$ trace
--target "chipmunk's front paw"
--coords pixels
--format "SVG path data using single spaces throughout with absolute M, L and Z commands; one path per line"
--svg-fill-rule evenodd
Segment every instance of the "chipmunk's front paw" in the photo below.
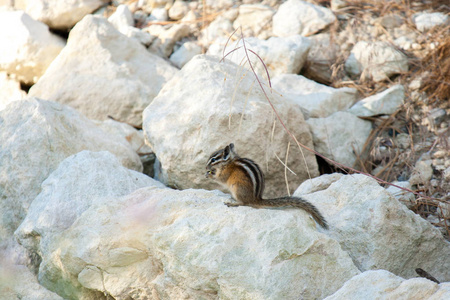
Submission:
M 229 207 L 237 207 L 240 205 L 236 202 L 225 202 L 224 204 Z

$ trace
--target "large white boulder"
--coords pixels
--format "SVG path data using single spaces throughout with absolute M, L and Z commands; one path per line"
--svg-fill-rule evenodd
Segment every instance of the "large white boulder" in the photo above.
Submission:
M 175 76 L 164 87 L 160 93 L 144 112 L 144 134 L 162 165 L 160 179 L 168 185 L 183 189 L 197 187 L 210 189 L 219 187 L 216 183 L 204 178 L 205 169 L 208 158 L 215 151 L 231 142 L 235 143 L 237 152 L 242 156 L 255 160 L 266 174 L 266 187 L 269 195 L 286 195 L 285 170 L 283 164 L 278 161 L 277 156 L 284 162 L 290 137 L 276 118 L 271 106 L 251 74 L 242 77 L 243 69 L 228 61 L 220 63 L 218 57 L 204 56 L 196 56 Z M 291 102 L 281 98 L 266 87 L 266 92 L 280 117 L 299 142 L 312 148 L 312 141 L 308 126 L 305 122 L 300 107 Z M 291 142 L 287 166 L 297 174 L 296 176 L 287 171 L 290 188 L 294 189 L 308 177 L 308 169 L 312 177 L 318 175 L 316 158 L 311 152 L 303 151 L 305 159 L 295 143 Z
M 30 85 L 35 83 L 44 73 L 50 64 L 58 55 L 65 45 L 65 41 L 61 38 L 51 33 L 46 25 L 38 21 L 34 20 L 27 14 L 22 11 L 0 11 L 0 43 L 0 71 L 7 72 L 23 83 Z
M 320 210 L 331 225 L 329 235 L 339 241 L 343 249 L 348 252 L 360 271 L 384 269 L 404 278 L 413 278 L 417 276 L 415 269 L 422 268 L 442 282 L 450 280 L 450 243 L 446 241 L 438 229 L 402 204 L 372 178 L 359 174 L 357 175 L 349 175 L 333 178 L 334 182 L 328 182 L 328 187 L 306 194 L 295 193 L 294 195 L 302 197 L 314 203 Z M 322 181 L 320 177 L 311 181 Z
M 42 261 L 38 274 L 41 284 L 67 299 L 93 299 L 98 295 L 107 295 L 116 299 L 142 298 L 155 299 L 293 299 L 301 297 L 308 299 L 320 299 L 332 294 L 348 280 L 359 273 L 348 255 L 344 252 L 336 241 L 317 231 L 315 223 L 305 212 L 296 209 L 280 210 L 255 209 L 247 207 L 229 208 L 222 203 L 230 198 L 217 191 L 191 190 L 182 191 L 152 187 L 146 187 L 123 197 L 106 196 L 92 205 L 79 215 L 70 227 L 57 233 L 53 232 L 48 235 L 47 247 L 42 247 Z M 53 194 L 65 197 L 65 184 L 55 186 Z M 96 183 L 91 188 L 107 192 Z M 89 185 L 87 180 L 82 186 Z M 66 185 L 73 183 L 66 180 Z
M 377 82 L 385 80 L 393 75 L 408 72 L 408 59 L 404 54 L 387 43 L 378 41 L 374 42 L 359 41 L 353 48 L 350 55 L 345 62 L 345 69 L 350 75 L 357 76 L 361 75 L 363 79 L 367 78 L 372 79 Z
M 281 74 L 295 74 L 299 73 L 305 63 L 309 49 L 311 44 L 308 38 L 297 35 L 286 37 L 272 37 L 266 40 L 250 37 L 245 39 L 245 49 L 242 39 L 228 44 L 224 51 L 226 40 L 220 40 L 209 48 L 207 54 L 223 57 L 224 52 L 227 59 L 239 65 L 242 65 L 251 70 L 251 68 L 247 62 L 247 54 L 255 71 L 267 79 L 266 71 L 259 58 L 264 62 L 271 77 Z M 239 48 L 236 52 L 232 50 Z
M 39 193 L 41 189 L 40 185 L 59 164 L 65 158 L 86 149 L 94 151 L 107 150 L 116 155 L 124 166 L 140 171 L 142 170 L 142 164 L 138 156 L 125 141 L 104 132 L 91 121 L 74 110 L 58 103 L 32 98 L 13 102 L 0 112 L 0 210 L 2 214 L 0 221 L 0 239 L 9 235 L 15 230 L 25 216 L 31 202 Z
M 345 110 L 351 106 L 356 100 L 357 90 L 355 89 L 346 87 L 337 89 L 318 83 L 303 76 L 294 74 L 284 74 L 276 76 L 272 80 L 272 87 L 277 91 L 281 93 L 283 97 L 292 101 L 299 105 L 308 116 L 312 118 L 324 118 L 338 111 Z
M 407 280 L 384 270 L 379 270 L 375 271 L 367 271 L 354 277 L 350 280 L 346 282 L 344 286 L 335 293 L 324 300 L 370 299 L 387 299 L 410 300 L 442 300 L 450 298 L 450 283 L 446 283 L 438 284 L 424 278 L 415 278 Z
M 25 11 L 36 20 L 40 21 L 46 24 L 51 28 L 61 30 L 66 30 L 72 27 L 86 15 L 91 13 L 102 5 L 107 3 L 109 1 L 103 0 L 73 0 L 69 1 L 51 0 L 15 0 L 14 3 L 16 9 L 20 9 Z
M 16 100 L 20 100 L 26 97 L 26 92 L 22 90 L 20 86 L 20 82 L 12 78 L 5 72 L 0 72 L 0 110 L 4 109 L 9 103 Z
M 370 121 L 363 120 L 348 112 L 339 111 L 325 118 L 311 118 L 307 120 L 313 137 L 314 145 L 316 151 L 329 158 L 347 166 L 352 167 L 356 161 L 357 157 L 361 152 L 368 137 L 372 129 L 372 125 Z
M 359 101 L 347 111 L 357 116 L 372 116 L 384 114 L 392 114 L 403 105 L 405 97 L 405 93 L 403 85 L 395 85 L 391 87 L 380 93 L 370 96 Z
M 54 170 L 42 184 L 40 193 L 32 202 L 25 218 L 14 234 L 21 244 L 31 253 L 45 253 L 49 243 L 55 234 L 59 234 L 71 226 L 90 206 L 107 203 L 109 197 L 123 196 L 143 187 L 153 186 L 164 188 L 163 184 L 141 173 L 123 167 L 120 162 L 114 155 L 107 151 L 93 152 L 85 150 L 71 156 L 61 162 L 56 170 Z
M 142 110 L 153 100 L 167 80 L 175 74 L 178 70 L 161 58 L 151 54 L 138 42 L 121 34 L 105 18 L 88 15 L 73 28 L 69 36 L 67 45 L 47 70 L 43 77 L 30 89 L 29 95 L 60 102 L 72 106 L 90 118 L 100 120 L 106 119 L 109 114 L 116 119 L 139 126 L 142 122 Z
M 281 4 L 276 14 L 273 17 L 273 32 L 275 35 L 284 37 L 299 34 L 305 36 L 312 35 L 325 28 L 336 21 L 336 17 L 330 9 L 300 0 L 289 0 Z

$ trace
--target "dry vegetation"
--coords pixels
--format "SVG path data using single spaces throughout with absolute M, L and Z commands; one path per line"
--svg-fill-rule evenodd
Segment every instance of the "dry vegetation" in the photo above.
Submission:
M 446 13 L 450 12 L 450 3 L 442 0 L 418 1 L 383 1 L 371 0 L 367 1 L 347 0 L 348 6 L 341 10 L 339 25 L 333 28 L 333 34 L 339 41 L 339 32 L 351 32 L 357 41 L 367 38 L 367 32 L 375 32 L 375 37 L 392 43 L 392 33 L 376 24 L 373 20 L 391 14 L 399 15 L 410 30 L 418 34 L 417 42 L 420 46 L 408 51 L 401 51 L 410 59 L 410 72 L 393 78 L 388 82 L 375 83 L 369 80 L 352 79 L 346 78 L 343 69 L 343 63 L 348 53 L 344 51 L 341 58 L 333 67 L 336 71 L 332 85 L 336 87 L 348 86 L 357 88 L 363 96 L 369 96 L 379 92 L 394 84 L 400 84 L 405 87 L 406 95 L 405 104 L 396 112 L 389 116 L 377 116 L 369 119 L 373 122 L 374 128 L 363 150 L 359 155 L 358 163 L 355 168 L 374 175 L 387 182 L 408 180 L 418 159 L 430 159 L 434 162 L 448 158 L 450 153 L 450 132 L 449 128 L 450 98 L 450 26 L 442 27 L 422 33 L 417 30 L 410 20 L 413 14 L 429 9 Z M 433 163 L 433 179 L 425 185 L 412 186 L 416 193 L 414 203 L 407 203 L 411 209 L 434 224 L 449 238 L 450 232 L 450 182 L 444 178 L 443 168 L 436 169 Z M 399 144 L 399 134 L 403 139 L 403 145 Z M 321 4 L 326 6 L 329 1 L 322 1 Z

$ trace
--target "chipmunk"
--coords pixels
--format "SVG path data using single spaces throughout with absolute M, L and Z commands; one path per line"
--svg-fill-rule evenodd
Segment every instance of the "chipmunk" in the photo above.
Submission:
M 207 163 L 206 170 L 206 178 L 211 178 L 228 188 L 237 203 L 226 203 L 228 207 L 243 206 L 241 205 L 257 208 L 267 208 L 289 206 L 303 209 L 310 214 L 319 225 L 328 230 L 327 222 L 315 206 L 306 200 L 296 197 L 284 197 L 272 199 L 264 199 L 262 196 L 265 185 L 263 172 L 255 162 L 249 159 L 239 157 L 234 150 L 234 144 L 232 143 L 224 148 L 214 152 L 210 157 Z

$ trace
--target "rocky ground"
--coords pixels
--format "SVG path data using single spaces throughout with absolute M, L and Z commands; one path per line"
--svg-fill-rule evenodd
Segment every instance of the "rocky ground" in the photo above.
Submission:
M 397 299 L 450 299 L 450 227 L 450 5 L 444 0 L 419 1 L 338 0 L 328 1 L 273 0 L 167 1 L 134 0 L 124 1 L 80 0 L 70 4 L 46 0 L 0 1 L 0 278 L 0 294 L 7 299 L 161 299 L 362 299 L 368 296 Z M 293 194 L 314 203 L 330 224 L 329 231 L 319 230 L 305 212 L 290 209 L 274 210 L 225 207 L 230 195 L 217 191 L 217 184 L 204 179 L 205 164 L 210 153 L 233 141 L 239 154 L 254 159 L 266 173 L 266 197 Z

